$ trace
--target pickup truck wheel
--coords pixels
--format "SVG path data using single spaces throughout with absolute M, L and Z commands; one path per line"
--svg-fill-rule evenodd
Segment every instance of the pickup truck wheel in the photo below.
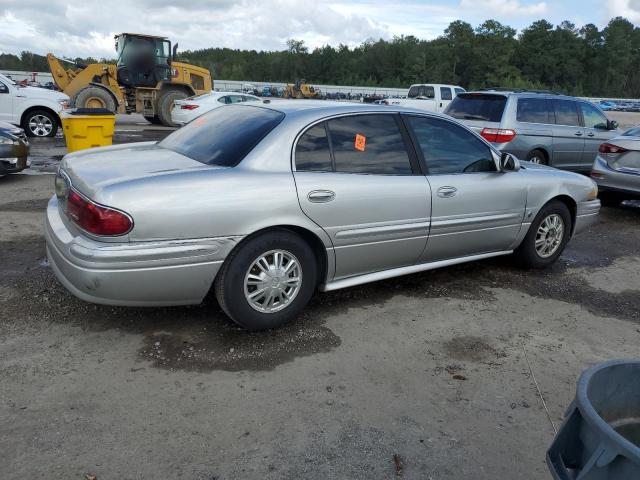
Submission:
M 572 226 L 571 216 L 569 210 L 565 204 L 557 200 L 553 200 L 544 206 L 535 217 L 524 240 L 514 253 L 518 261 L 524 266 L 530 268 L 545 268 L 553 264 L 562 253 L 570 237 Z
M 184 99 L 188 97 L 186 93 L 180 90 L 168 90 L 157 100 L 157 115 L 162 125 L 173 127 L 177 127 L 178 125 L 172 122 L 171 113 L 175 101 Z
M 32 137 L 54 137 L 56 134 L 58 129 L 59 121 L 57 117 L 53 112 L 46 110 L 34 110 L 29 112 L 25 115 L 21 126 L 24 130 L 27 136 Z
M 270 232 L 251 238 L 241 245 L 227 258 L 215 281 L 214 289 L 218 302 L 227 315 L 237 323 L 248 330 L 261 330 L 279 327 L 292 320 L 304 309 L 314 292 L 317 278 L 315 257 L 309 245 L 299 236 L 286 230 L 279 230 Z

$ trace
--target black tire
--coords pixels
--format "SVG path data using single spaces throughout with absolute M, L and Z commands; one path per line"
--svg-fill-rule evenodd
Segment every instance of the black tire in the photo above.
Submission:
M 249 330 L 262 330 L 280 327 L 298 316 L 308 303 L 315 290 L 317 282 L 317 268 L 315 256 L 311 248 L 300 236 L 286 230 L 274 230 L 248 239 L 238 246 L 226 260 L 214 283 L 214 289 L 216 297 L 221 307 L 230 318 L 243 327 Z M 293 255 L 298 260 L 302 274 L 302 284 L 292 301 L 281 310 L 270 313 L 261 312 L 251 306 L 245 295 L 245 277 L 256 260 L 261 256 L 273 250 L 282 250 Z
M 103 108 L 115 113 L 117 108 L 116 102 L 113 96 L 103 88 L 94 86 L 88 86 L 83 89 L 76 95 L 74 103 L 76 108 Z
M 51 111 L 42 109 L 44 110 L 31 110 L 23 117 L 21 126 L 25 132 L 26 135 L 30 137 L 54 137 L 56 134 L 60 123 L 58 116 Z M 50 130 L 47 132 L 48 126 L 50 126 Z
M 157 115 L 162 125 L 173 127 L 179 126 L 171 121 L 171 111 L 176 100 L 181 100 L 187 98 L 188 96 L 184 91 L 178 90 L 168 90 L 161 95 L 157 102 Z
M 618 207 L 622 203 L 623 199 L 620 195 L 614 192 L 599 192 L 599 198 L 601 202 L 602 206 L 609 207 Z
M 531 162 L 543 165 L 548 165 L 548 162 L 546 154 L 541 150 L 537 149 L 535 149 L 530 152 L 526 155 L 526 160 Z
M 570 237 L 572 229 L 572 221 L 570 212 L 567 206 L 562 202 L 558 200 L 552 200 L 543 207 L 536 216 L 530 227 L 528 232 L 521 244 L 513 254 L 521 265 L 528 268 L 546 268 L 555 262 L 562 253 Z M 555 214 L 562 218 L 563 226 L 563 236 L 556 250 L 550 256 L 545 257 L 538 253 L 535 245 L 539 228 L 545 219 Z
M 160 125 L 161 123 L 161 122 L 157 115 L 155 116 L 144 116 L 145 120 L 146 120 L 152 124 L 156 125 Z

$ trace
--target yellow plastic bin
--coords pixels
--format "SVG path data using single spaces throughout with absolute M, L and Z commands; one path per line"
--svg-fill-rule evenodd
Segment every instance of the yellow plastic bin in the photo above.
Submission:
M 68 152 L 72 152 L 84 149 L 95 147 L 112 145 L 112 139 L 115 127 L 115 114 L 106 109 L 96 108 L 77 108 L 79 109 L 66 110 L 60 113 L 61 120 Z

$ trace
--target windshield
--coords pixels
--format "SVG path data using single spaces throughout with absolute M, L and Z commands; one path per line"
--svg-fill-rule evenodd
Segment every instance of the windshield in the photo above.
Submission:
M 457 119 L 468 120 L 475 120 L 495 122 L 500 122 L 503 114 L 507 98 L 503 95 L 481 94 L 470 94 L 462 93 L 457 96 L 443 112 Z
M 173 133 L 160 142 L 159 146 L 173 151 L 205 164 L 228 167 L 237 166 L 247 154 L 272 130 L 281 122 L 285 115 L 281 112 L 264 108 L 247 106 L 231 105 L 218 108 L 196 119 Z

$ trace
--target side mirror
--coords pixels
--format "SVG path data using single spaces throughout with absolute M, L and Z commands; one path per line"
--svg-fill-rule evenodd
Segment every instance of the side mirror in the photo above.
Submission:
M 518 171 L 520 167 L 518 160 L 512 155 L 506 152 L 502 152 L 500 157 L 499 164 L 499 168 L 501 172 L 505 172 Z
M 8 93 L 9 91 L 8 87 L 4 84 L 0 82 L 0 93 Z
M 618 122 L 614 120 L 608 120 L 607 125 L 607 129 L 610 130 L 616 130 L 619 126 Z

